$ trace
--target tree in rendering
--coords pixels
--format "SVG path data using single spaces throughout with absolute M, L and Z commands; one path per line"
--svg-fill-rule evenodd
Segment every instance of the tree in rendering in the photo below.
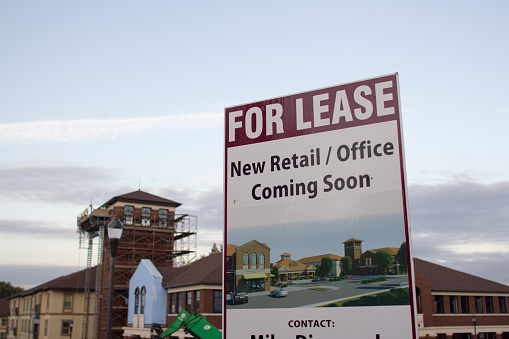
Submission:
M 408 271 L 407 258 L 407 246 L 406 242 L 403 242 L 401 245 L 396 257 L 400 268 L 400 273 L 407 273 Z
M 342 271 L 343 275 L 349 274 L 352 269 L 352 260 L 350 257 L 346 256 L 342 258 L 341 258 L 340 262 L 341 262 Z
M 375 263 L 377 267 L 378 271 L 384 275 L 387 274 L 387 273 L 392 266 L 393 262 L 393 258 L 389 252 L 385 250 L 379 250 L 375 255 Z
M 279 281 L 280 277 L 279 270 L 276 265 L 271 269 L 271 273 L 272 277 L 271 277 L 275 283 L 276 282 Z
M 333 266 L 333 262 L 331 258 L 329 257 L 323 257 L 319 266 L 316 271 L 319 276 L 327 276 L 332 270 Z

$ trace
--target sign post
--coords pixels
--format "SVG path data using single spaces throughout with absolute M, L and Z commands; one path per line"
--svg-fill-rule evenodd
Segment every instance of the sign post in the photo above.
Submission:
M 399 95 L 398 74 L 379 77 L 227 108 L 225 112 L 225 214 L 224 331 L 224 338 L 272 339 L 279 338 L 311 339 L 342 338 L 403 339 L 417 338 L 413 300 L 413 276 Z

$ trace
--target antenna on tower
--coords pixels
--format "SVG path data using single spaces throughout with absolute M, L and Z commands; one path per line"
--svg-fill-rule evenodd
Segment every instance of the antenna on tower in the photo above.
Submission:
M 139 191 L 141 191 L 141 176 L 139 179 Z

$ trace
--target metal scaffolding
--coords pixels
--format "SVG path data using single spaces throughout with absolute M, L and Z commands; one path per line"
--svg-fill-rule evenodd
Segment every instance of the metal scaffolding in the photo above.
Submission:
M 109 211 L 102 209 L 98 209 L 94 210 L 91 203 L 85 211 L 78 216 L 77 221 L 78 231 L 80 235 L 80 248 L 84 248 L 83 243 L 85 238 L 88 238 L 87 253 L 87 261 L 84 297 L 85 295 L 84 305 L 82 334 L 81 339 L 88 339 L 88 320 L 90 308 L 90 298 L 91 276 L 93 249 L 93 241 L 95 237 L 99 237 L 97 268 L 95 286 L 95 302 L 94 313 L 93 338 L 98 338 L 98 326 L 100 297 L 101 291 L 102 277 L 101 273 L 102 269 L 102 257 L 104 238 L 104 230 L 110 218 Z
M 174 266 L 177 267 L 187 264 L 195 257 L 197 250 L 197 216 L 185 214 L 175 216 L 174 259 Z
M 110 209 L 102 208 L 96 209 L 90 204 L 85 211 L 78 216 L 77 220 L 78 232 L 80 236 L 80 248 L 87 249 L 87 262 L 85 288 L 82 339 L 88 339 L 88 329 L 90 306 L 91 275 L 94 238 L 98 237 L 97 269 L 95 285 L 95 301 L 92 339 L 102 338 L 100 332 L 102 321 L 101 307 L 106 307 L 100 302 L 110 291 L 102 289 L 102 279 L 109 279 L 107 272 L 108 268 L 103 266 L 104 255 L 108 255 L 108 245 L 105 241 L 105 230 L 113 216 L 119 216 L 125 224 L 121 242 L 117 256 L 117 266 L 115 270 L 114 293 L 115 314 L 113 320 L 118 324 L 125 323 L 127 315 L 127 308 L 126 304 L 129 280 L 141 259 L 151 259 L 156 266 L 180 266 L 188 263 L 194 258 L 197 247 L 197 217 L 187 214 L 177 215 L 170 213 L 165 221 L 157 211 L 152 211 L 149 217 L 143 215 L 141 209 L 136 208 L 131 212 L 126 213 L 122 207 L 116 206 Z M 113 337 L 120 338 L 120 333 L 116 333 Z M 148 224 L 145 219 L 149 218 Z

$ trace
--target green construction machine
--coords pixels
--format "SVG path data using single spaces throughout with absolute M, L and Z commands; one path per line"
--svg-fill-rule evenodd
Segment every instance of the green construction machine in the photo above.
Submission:
M 178 331 L 183 326 L 185 333 L 188 333 L 199 339 L 222 339 L 222 333 L 216 328 L 207 321 L 206 317 L 201 315 L 190 313 L 184 310 L 179 312 L 176 318 L 166 331 L 162 332 L 162 329 L 158 328 L 153 328 L 159 333 L 159 337 L 163 339 Z

